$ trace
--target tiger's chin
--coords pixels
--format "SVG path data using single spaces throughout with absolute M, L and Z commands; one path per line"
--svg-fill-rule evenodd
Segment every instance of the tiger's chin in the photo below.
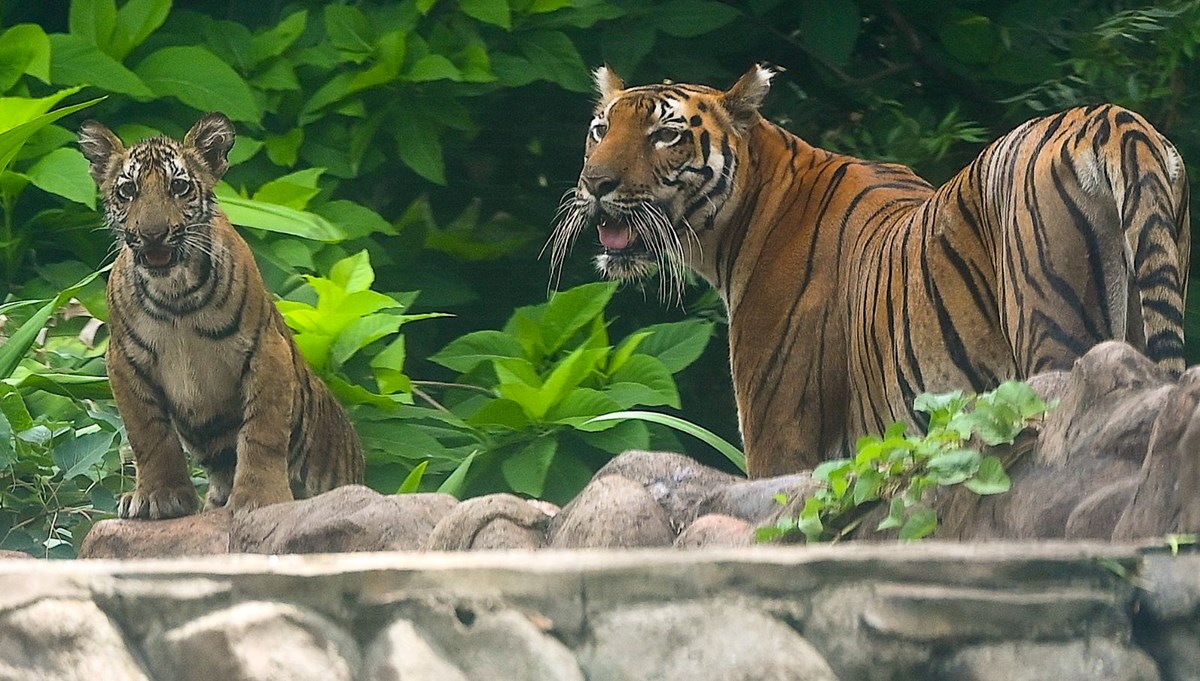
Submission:
M 606 279 L 623 281 L 638 281 L 648 278 L 659 269 L 658 264 L 647 251 L 633 248 L 619 250 L 607 249 L 595 257 L 595 264 L 597 269 Z

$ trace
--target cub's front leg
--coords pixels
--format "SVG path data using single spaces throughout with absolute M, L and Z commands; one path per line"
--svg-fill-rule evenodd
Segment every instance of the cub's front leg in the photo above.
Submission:
M 289 482 L 288 457 L 292 412 L 296 398 L 297 388 L 291 362 L 289 345 L 271 326 L 269 319 L 259 344 L 252 350 L 248 371 L 242 386 L 242 398 L 244 417 L 237 439 L 237 462 L 228 506 L 236 510 L 250 509 L 293 500 Z
M 121 496 L 116 513 L 121 518 L 165 519 L 194 514 L 198 509 L 198 497 L 189 472 L 185 456 L 177 434 L 172 426 L 161 389 L 148 383 L 136 373 L 124 353 L 114 343 L 106 355 L 111 388 L 125 423 L 128 440 L 133 450 L 137 470 L 134 490 Z

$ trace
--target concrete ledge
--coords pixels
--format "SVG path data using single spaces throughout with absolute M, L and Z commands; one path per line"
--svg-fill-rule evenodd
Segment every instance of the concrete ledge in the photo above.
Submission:
M 178 559 L 72 561 L 0 560 L 0 678 L 74 679 L 90 668 L 51 643 L 118 661 L 102 678 L 171 679 L 199 678 L 494 679 L 788 679 L 1088 679 L 1196 679 L 1200 657 L 1200 554 L 1173 556 L 1134 545 L 1065 542 L 968 544 L 928 542 L 914 545 L 884 544 L 696 550 L 554 550 L 453 553 L 367 553 L 275 556 L 235 555 Z M 193 673 L 202 660 L 223 660 L 219 675 Z

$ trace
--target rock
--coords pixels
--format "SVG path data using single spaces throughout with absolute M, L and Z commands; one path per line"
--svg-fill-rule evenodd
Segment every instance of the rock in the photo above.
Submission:
M 100 559 L 161 558 L 221 554 L 229 553 L 232 516 L 228 509 L 217 509 L 190 516 L 164 520 L 131 520 L 109 519 L 96 522 L 82 542 L 78 557 Z
M 808 471 L 797 474 L 762 478 L 751 480 L 737 480 L 714 489 L 698 503 L 696 514 L 723 514 L 754 523 L 772 520 L 777 517 L 784 505 L 777 497 L 782 496 L 790 500 L 806 498 L 816 491 L 818 484 L 813 482 Z
M 686 603 L 631 607 L 599 614 L 592 618 L 593 639 L 579 655 L 589 681 L 625 681 L 645 679 L 660 681 L 831 681 L 838 679 L 818 650 L 788 626 L 760 612 L 725 603 Z
M 437 523 L 457 505 L 457 500 L 446 494 L 383 495 L 363 486 L 353 485 L 340 487 L 308 499 L 278 504 L 235 514 L 231 530 L 230 549 L 236 552 L 275 554 L 405 550 L 416 550 L 423 547 Z
M 1200 451 L 1200 366 L 1195 366 L 1184 373 L 1168 396 L 1154 424 L 1154 431 L 1144 463 L 1139 473 L 1137 490 L 1113 531 L 1113 539 L 1123 539 L 1159 536 L 1168 533 L 1200 532 Z
M 0 549 L 0 560 L 13 559 L 31 559 L 34 557 L 29 554 L 21 551 L 6 550 Z
M 1135 648 L 1108 640 L 1101 639 L 1063 643 L 1010 642 L 970 647 L 955 654 L 941 666 L 937 681 L 1160 681 L 1153 659 Z
M 756 544 L 754 528 L 744 520 L 727 515 L 709 514 L 700 517 L 680 533 L 675 542 L 676 548 L 730 547 L 752 546 Z
M 621 548 L 670 546 L 675 538 L 666 513 L 642 484 L 615 474 L 595 477 L 575 499 L 565 506 L 561 512 L 551 520 L 548 532 L 550 548 Z
M 726 485 L 743 479 L 703 465 L 684 455 L 665 452 L 653 452 L 632 450 L 624 453 L 614 458 L 596 473 L 593 480 L 598 480 L 609 475 L 617 475 L 641 484 L 655 501 L 661 505 L 666 513 L 672 528 L 677 531 L 689 524 L 701 513 L 700 504 L 716 490 Z M 713 509 L 705 512 L 727 512 L 721 509 Z
M 1164 551 L 1146 555 L 1138 575 L 1140 585 L 1136 640 L 1143 645 L 1158 662 L 1164 681 L 1197 681 L 1200 677 L 1200 553 L 1173 555 Z
M 562 643 L 547 635 L 525 616 L 514 610 L 464 602 L 451 603 L 432 601 L 412 601 L 401 609 L 403 617 L 391 623 L 370 646 L 367 655 L 374 679 L 399 679 L 403 681 L 445 681 L 461 679 L 467 681 L 585 681 L 574 656 Z
M 127 649 L 121 633 L 109 618 L 92 602 L 86 600 L 49 598 L 38 600 L 0 615 L 0 681 L 98 681 L 150 681 L 148 677 Z
M 545 530 L 551 517 L 541 508 L 511 494 L 494 494 L 463 501 L 439 521 L 426 542 L 426 549 L 436 551 L 458 551 L 476 549 L 532 549 L 544 547 L 546 543 Z
M 248 601 L 204 616 L 175 629 L 147 638 L 143 647 L 143 654 L 156 678 L 183 681 L 301 681 L 309 680 L 352 681 L 358 673 L 361 664 L 357 647 L 349 635 L 318 614 L 287 604 L 256 601 Z
M 376 639 L 368 649 L 365 662 L 366 678 L 370 679 L 404 681 L 469 681 L 462 671 L 444 658 L 441 653 L 428 643 L 408 620 L 398 620 L 389 625 Z

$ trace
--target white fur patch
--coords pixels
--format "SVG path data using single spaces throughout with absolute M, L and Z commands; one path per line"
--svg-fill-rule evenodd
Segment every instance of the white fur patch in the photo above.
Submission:
M 624 83 L 621 78 L 614 73 L 606 64 L 595 69 L 593 76 L 596 88 L 602 99 L 606 99 L 624 88 Z

